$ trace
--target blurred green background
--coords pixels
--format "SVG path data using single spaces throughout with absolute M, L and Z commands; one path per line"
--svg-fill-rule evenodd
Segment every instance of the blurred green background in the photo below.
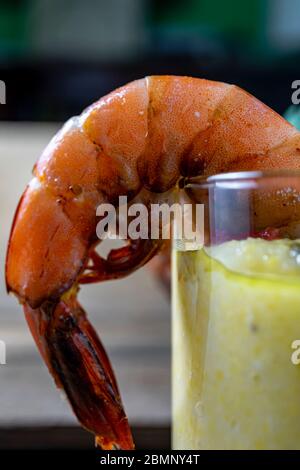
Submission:
M 291 82 L 299 76 L 300 38 L 300 0 L 175 0 L 24 0 L 0 0 L 0 79 L 5 80 L 7 85 L 7 106 L 0 109 L 0 119 L 13 120 L 64 120 L 70 115 L 78 113 L 84 106 L 115 87 L 134 78 L 150 74 L 172 73 L 190 75 L 238 83 L 281 112 L 290 104 Z

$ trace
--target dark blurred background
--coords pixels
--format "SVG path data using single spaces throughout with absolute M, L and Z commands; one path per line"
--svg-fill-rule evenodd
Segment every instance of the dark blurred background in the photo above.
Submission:
M 7 120 L 58 121 L 78 113 L 86 105 L 117 86 L 138 77 L 150 74 L 183 74 L 237 83 L 280 112 L 284 110 L 290 102 L 290 83 L 300 75 L 300 0 L 108 0 L 0 0 L 0 78 L 6 81 L 8 106 L 0 108 L 0 118 Z

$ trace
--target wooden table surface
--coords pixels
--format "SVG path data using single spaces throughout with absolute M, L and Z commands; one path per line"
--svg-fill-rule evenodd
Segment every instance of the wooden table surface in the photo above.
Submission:
M 105 283 L 101 285 L 85 286 L 80 294 L 80 299 L 89 314 L 91 320 L 104 341 L 114 366 L 130 421 L 135 425 L 166 426 L 170 421 L 170 355 L 169 346 L 170 324 L 168 299 L 158 286 L 147 269 L 143 269 L 124 280 Z M 24 320 L 21 308 L 14 297 L 7 296 L 4 283 L 4 265 L 6 245 L 14 210 L 20 195 L 30 177 L 30 172 L 35 161 L 59 125 L 20 123 L 21 124 L 0 123 L 0 202 L 1 206 L 0 261 L 1 276 L 0 307 L 0 340 L 6 341 L 7 353 L 7 365 L 0 365 L 0 428 L 23 426 L 68 426 L 74 424 L 75 420 L 63 395 L 55 389 L 53 382 L 39 356 Z

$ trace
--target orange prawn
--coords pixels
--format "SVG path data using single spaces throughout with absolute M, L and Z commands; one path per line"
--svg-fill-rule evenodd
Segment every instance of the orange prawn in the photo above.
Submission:
M 57 385 L 64 390 L 79 421 L 88 430 L 96 435 L 96 443 L 103 449 L 134 449 L 134 444 L 112 367 L 98 336 L 91 325 L 77 299 L 78 286 L 83 283 L 96 282 L 128 275 L 151 259 L 160 249 L 162 242 L 158 240 L 127 240 L 126 246 L 110 252 L 105 260 L 94 250 L 99 242 L 96 236 L 96 208 L 103 202 L 117 203 L 119 196 L 126 195 L 130 201 L 142 194 L 145 199 L 176 189 L 180 176 L 210 175 L 222 172 L 255 169 L 286 168 L 300 168 L 300 133 L 281 117 L 254 97 L 234 85 L 186 77 L 164 76 L 152 76 L 132 82 L 114 91 L 91 106 L 78 117 L 71 119 L 49 144 L 35 166 L 33 178 L 26 188 L 16 211 L 7 252 L 6 269 L 7 289 L 15 294 L 23 306 L 28 324 L 39 349 Z

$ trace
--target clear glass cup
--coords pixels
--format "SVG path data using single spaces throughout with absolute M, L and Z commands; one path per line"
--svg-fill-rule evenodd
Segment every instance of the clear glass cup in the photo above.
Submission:
M 172 346 L 173 350 L 172 369 L 173 449 L 300 449 L 300 366 L 297 360 L 300 356 L 300 174 L 295 171 L 276 172 L 250 172 L 223 174 L 206 179 L 192 178 L 184 181 L 184 189 L 193 203 L 204 203 L 204 246 L 194 249 L 173 243 Z

